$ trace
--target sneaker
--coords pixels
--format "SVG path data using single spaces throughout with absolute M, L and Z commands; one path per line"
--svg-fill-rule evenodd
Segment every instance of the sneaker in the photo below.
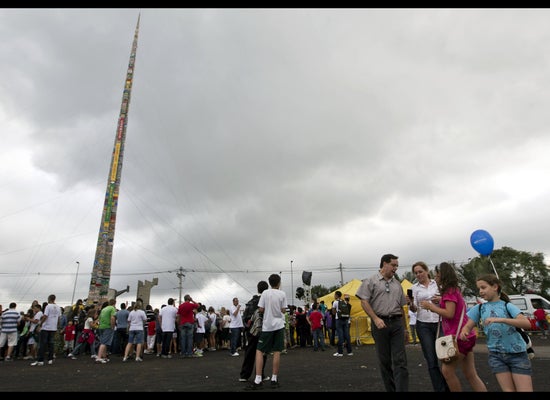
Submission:
M 26 356 L 22 359 L 27 360 L 32 360 L 35 359 L 31 356 Z
M 208 350 L 210 351 L 216 351 L 217 349 L 213 347 Z
M 346 355 L 350 356 L 353 356 L 353 352 L 351 352 Z
M 248 379 L 243 378 L 239 378 L 239 382 L 248 382 Z
M 268 377 L 263 378 L 263 381 L 267 381 L 271 380 L 271 377 L 267 376 Z
M 41 362 L 37 361 L 30 364 L 32 366 L 44 366 L 44 362 Z
M 195 353 L 191 356 L 194 358 L 198 358 L 203 357 L 203 354 L 201 353 Z
M 138 357 L 136 357 L 135 361 L 137 362 L 141 362 L 144 360 L 142 358 Z
M 9 362 L 14 360 L 10 357 L 5 357 L 4 361 Z
M 230 355 L 234 357 L 240 356 L 239 355 L 239 353 L 237 352 L 234 353 Z
M 105 364 L 107 363 L 107 360 L 105 359 L 97 358 L 96 356 L 95 361 L 96 363 L 100 363 Z
M 55 360 L 51 359 L 53 360 L 48 360 L 48 365 L 53 365 L 53 361 Z
M 340 353 L 337 352 L 332 355 L 335 357 L 342 357 L 343 355 L 344 354 Z
M 161 358 L 166 359 L 170 359 L 173 357 L 170 355 L 161 355 Z
M 123 358 L 122 362 L 126 362 L 128 359 L 128 357 L 123 357 Z
M 263 388 L 263 383 L 261 382 L 258 384 L 254 382 L 252 382 L 244 389 L 247 390 L 262 390 Z
M 77 357 L 73 356 L 71 356 L 70 359 L 75 360 L 77 360 Z
M 92 360 L 93 359 L 97 359 L 97 355 L 91 355 Z
M 271 381 L 270 388 L 273 389 L 279 388 L 280 386 L 278 381 Z

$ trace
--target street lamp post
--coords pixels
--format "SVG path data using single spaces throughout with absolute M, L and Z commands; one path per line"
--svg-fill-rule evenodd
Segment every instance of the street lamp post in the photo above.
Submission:
M 76 260 L 77 266 L 77 270 L 75 280 L 73 291 L 72 297 L 71 300 L 71 307 L 74 303 L 74 297 L 77 283 L 79 268 L 80 263 L 77 261 Z
M 293 271 L 292 267 L 293 263 L 293 260 L 290 261 L 291 277 L 291 305 L 294 305 L 294 301 L 293 282 Z

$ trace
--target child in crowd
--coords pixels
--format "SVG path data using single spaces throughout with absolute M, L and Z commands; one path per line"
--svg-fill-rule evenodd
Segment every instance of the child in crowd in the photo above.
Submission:
M 487 274 L 478 278 L 476 284 L 479 290 L 480 297 L 486 300 L 487 302 L 471 308 L 468 312 L 468 321 L 461 331 L 460 338 L 466 338 L 476 324 L 480 322 L 487 338 L 487 345 L 489 352 L 489 365 L 503 392 L 533 392 L 531 363 L 529 359 L 525 342 L 516 328 L 530 329 L 531 325 L 529 320 L 521 313 L 518 307 L 509 302 L 509 298 L 502 290 L 502 284 L 495 274 Z
M 73 352 L 74 348 L 75 337 L 76 331 L 74 323 L 72 319 L 67 321 L 67 324 L 64 329 L 64 348 L 63 348 L 65 355 L 71 354 Z

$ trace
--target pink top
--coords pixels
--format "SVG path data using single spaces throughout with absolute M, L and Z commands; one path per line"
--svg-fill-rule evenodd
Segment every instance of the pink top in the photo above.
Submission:
M 455 313 L 452 319 L 442 318 L 442 327 L 444 335 L 457 335 L 457 331 L 459 324 L 461 314 L 463 309 L 464 309 L 463 319 L 462 323 L 461 328 L 467 323 L 468 319 L 465 307 L 467 306 L 462 295 L 458 288 L 452 288 L 442 295 L 440 305 L 441 308 L 445 308 L 445 302 L 447 301 L 452 302 L 456 304 Z M 475 331 L 473 329 L 468 336 L 469 338 L 476 335 Z

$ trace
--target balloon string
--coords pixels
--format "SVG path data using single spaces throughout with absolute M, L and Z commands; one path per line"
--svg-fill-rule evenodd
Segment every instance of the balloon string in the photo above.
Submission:
M 493 268 L 495 274 L 497 278 L 498 280 L 499 278 L 499 277 L 494 264 L 490 256 L 490 254 L 488 257 L 491 264 Z

